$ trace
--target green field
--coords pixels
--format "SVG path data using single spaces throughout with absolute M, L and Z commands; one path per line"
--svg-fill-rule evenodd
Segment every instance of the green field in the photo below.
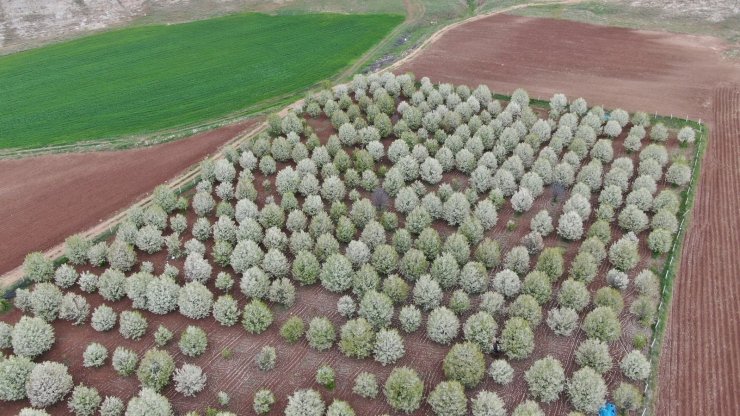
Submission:
M 26 148 L 145 133 L 189 125 L 229 114 L 272 97 L 299 92 L 334 74 L 364 53 L 404 19 L 399 15 L 357 15 L 317 14 L 272 16 L 251 13 L 174 25 L 145 26 L 109 32 L 11 55 L 0 58 L 0 148 L 21 147 Z

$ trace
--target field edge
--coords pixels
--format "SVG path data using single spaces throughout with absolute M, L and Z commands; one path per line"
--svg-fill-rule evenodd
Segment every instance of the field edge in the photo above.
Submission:
M 640 415 L 645 416 L 646 414 L 655 415 L 658 394 L 660 393 L 660 383 L 666 381 L 659 379 L 661 357 L 664 337 L 670 314 L 675 279 L 680 271 L 681 258 L 686 235 L 693 218 L 693 209 L 706 150 L 709 137 L 709 129 L 707 125 L 696 121 L 663 116 L 652 117 L 653 122 L 661 121 L 670 128 L 680 128 L 688 125 L 698 131 L 691 178 L 689 186 L 683 193 L 683 198 L 679 212 L 680 218 L 679 229 L 660 277 L 663 286 L 661 290 L 661 299 L 657 313 L 657 320 L 653 327 L 652 336 L 649 352 L 649 358 L 651 365 L 651 372 L 646 384 L 644 394 L 643 409 Z

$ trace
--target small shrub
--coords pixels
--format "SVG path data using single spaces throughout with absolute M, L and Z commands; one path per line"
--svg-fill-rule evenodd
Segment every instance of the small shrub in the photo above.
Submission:
M 601 375 L 589 367 L 584 367 L 574 373 L 568 383 L 568 393 L 571 403 L 576 410 L 588 413 L 596 413 L 605 402 L 605 398 L 607 393 L 607 387 Z
M 387 401 L 390 406 L 395 409 L 407 413 L 411 413 L 419 408 L 423 395 L 424 385 L 415 370 L 408 367 L 397 367 L 391 373 L 385 383 L 383 391 Z
M 320 416 L 324 415 L 326 406 L 321 396 L 317 391 L 310 389 L 304 389 L 296 391 L 288 397 L 288 403 L 285 409 L 285 416 Z
M 173 381 L 175 382 L 175 390 L 187 397 L 193 396 L 204 389 L 206 384 L 207 378 L 201 367 L 190 364 L 185 364 L 176 370 L 173 377 Z
M 317 370 L 315 378 L 316 382 L 321 385 L 330 390 L 333 390 L 335 387 L 335 373 L 332 367 L 328 365 L 321 365 Z
M 79 384 L 73 390 L 68 402 L 68 409 L 77 416 L 89 416 L 93 415 L 100 405 L 102 400 L 97 390 L 97 389 Z
M 502 385 L 506 385 L 510 383 L 513 379 L 514 371 L 510 364 L 506 360 L 500 359 L 492 361 L 488 369 L 488 375 L 497 383 Z
M 651 366 L 650 368 L 650 363 L 640 351 L 634 350 L 625 355 L 620 364 L 620 368 L 625 376 L 635 381 L 645 380 L 650 374 Z
M 462 384 L 456 381 L 441 381 L 430 394 L 427 400 L 435 414 L 441 416 L 463 416 L 467 414 L 467 398 Z
M 90 343 L 87 347 L 83 354 L 83 367 L 99 367 L 103 365 L 108 355 L 108 351 L 106 347 L 98 343 Z
M 271 407 L 275 404 L 276 400 L 272 392 L 269 389 L 263 388 L 257 391 L 253 399 L 253 409 L 256 414 L 266 414 L 270 412 Z M 296 413 L 295 412 L 296 416 L 301 413 Z M 319 401 L 321 400 L 319 395 Z M 287 408 L 286 413 L 287 415 Z
M 367 372 L 360 372 L 356 377 L 354 383 L 353 389 L 353 393 L 365 398 L 374 399 L 378 394 L 379 390 L 377 381 L 375 375 L 371 373 Z
M 195 326 L 188 326 L 181 334 L 178 346 L 183 354 L 190 357 L 195 357 L 200 355 L 206 350 L 208 343 L 207 336 L 204 330 Z
M 124 311 L 120 313 L 119 330 L 120 334 L 126 339 L 138 340 L 144 335 L 148 326 L 148 323 L 145 317 L 138 311 Z
M 309 323 L 309 327 L 306 333 L 306 337 L 311 347 L 319 351 L 324 351 L 332 347 L 336 338 L 336 333 L 333 324 L 326 317 L 315 317 Z
M 175 364 L 173 359 L 169 353 L 165 351 L 156 349 L 150 349 L 144 355 L 138 366 L 137 372 L 137 376 L 143 388 L 149 388 L 155 391 L 159 391 L 168 384 L 175 369 Z
M 173 333 L 169 329 L 162 325 L 160 325 L 154 334 L 155 344 L 160 347 L 166 345 L 173 337 Z
M 133 374 L 137 367 L 138 361 L 138 355 L 133 351 L 120 346 L 115 349 L 112 358 L 112 366 L 120 376 L 127 376 Z
M 23 316 L 13 327 L 11 338 L 11 342 L 14 354 L 20 356 L 27 357 L 32 359 L 51 349 L 55 341 L 55 335 L 53 327 L 40 318 Z
M 518 317 L 511 317 L 506 323 L 501 335 L 501 347 L 508 357 L 512 359 L 523 359 L 529 356 L 532 352 L 534 348 L 534 334 L 527 321 Z
M 58 402 L 64 398 L 72 388 L 73 384 L 72 376 L 69 374 L 67 366 L 57 362 L 46 361 L 34 366 L 26 382 L 26 392 L 31 406 L 38 408 L 44 408 L 52 405 Z
M 277 354 L 275 348 L 271 346 L 263 346 L 259 353 L 257 355 L 255 359 L 257 363 L 258 368 L 262 371 L 268 371 L 274 369 L 276 364 Z

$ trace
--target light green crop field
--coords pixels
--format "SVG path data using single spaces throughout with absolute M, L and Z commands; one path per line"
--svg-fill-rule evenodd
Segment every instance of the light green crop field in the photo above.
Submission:
M 333 75 L 359 57 L 403 20 L 403 15 L 366 15 L 313 14 L 272 16 L 250 13 L 174 25 L 145 26 L 113 31 L 11 55 L 0 58 L 0 148 L 27 148 L 147 133 L 200 122 L 229 114 L 272 97 L 299 92 Z

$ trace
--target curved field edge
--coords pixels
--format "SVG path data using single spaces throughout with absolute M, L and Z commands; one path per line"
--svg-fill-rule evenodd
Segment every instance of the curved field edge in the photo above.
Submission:
M 139 135 L 180 127 L 199 128 L 198 123 L 226 116 L 233 119 L 239 111 L 278 96 L 273 106 L 289 101 L 299 93 L 345 68 L 383 38 L 404 19 L 399 15 L 355 15 L 321 14 L 273 16 L 249 13 L 174 25 L 145 26 L 108 32 L 0 58 L 0 90 L 4 90 L 4 98 L 0 104 L 0 148 L 31 148 L 52 145 L 63 145 L 90 140 Z

